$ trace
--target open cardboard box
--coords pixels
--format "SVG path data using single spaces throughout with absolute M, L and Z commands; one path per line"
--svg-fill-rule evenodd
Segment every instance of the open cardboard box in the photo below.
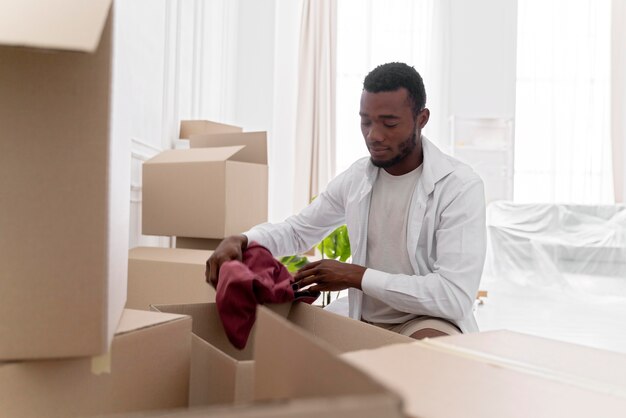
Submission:
M 267 221 L 268 191 L 268 178 L 267 153 L 265 145 L 256 150 L 252 147 L 243 143 L 234 142 L 229 146 L 164 151 L 143 164 L 142 225 L 142 234 L 151 235 L 220 239 L 230 235 L 244 232 L 253 226 Z
M 205 273 L 206 263 L 213 251 L 172 248 L 150 247 L 137 247 L 129 250 L 128 277 L 128 295 L 126 308 L 148 310 L 152 304 L 171 304 L 211 302 L 215 301 L 215 289 L 206 283 Z
M 98 355 L 108 350 L 125 304 L 128 244 L 130 161 L 129 138 L 111 136 L 112 32 L 111 0 L 68 0 L 53 3 L 16 0 L 0 1 L 0 189 L 0 296 L 0 360 L 51 358 Z
M 180 315 L 131 310 L 124 310 L 110 350 L 107 354 L 97 357 L 87 357 L 71 359 L 0 363 L 0 415 L 8 417 L 57 417 L 90 416 L 111 413 L 185 407 L 188 402 L 191 333 L 191 318 Z
M 193 318 L 192 357 L 192 365 L 190 387 L 190 405 L 237 404 L 248 402 L 254 398 L 254 354 L 256 338 L 258 334 L 256 324 L 244 350 L 238 350 L 231 345 L 224 331 L 214 303 L 202 304 L 170 305 L 152 306 L 157 311 L 189 315 Z M 275 305 L 270 308 L 285 317 L 294 326 L 309 333 L 335 350 L 342 353 L 356 350 L 379 347 L 391 344 L 413 342 L 410 338 L 386 330 L 325 311 L 318 307 L 300 303 Z M 274 344 L 291 347 L 291 341 L 284 341 L 271 336 Z
M 607 379 L 604 372 L 590 373 L 585 365 L 575 365 L 576 361 L 589 361 L 596 367 L 610 367 L 614 360 L 623 370 L 624 356 L 616 360 L 614 353 L 603 353 L 597 349 L 595 359 L 566 343 L 556 343 L 547 351 L 547 345 L 541 343 L 536 347 L 530 339 L 521 342 L 519 338 L 509 342 L 523 344 L 516 348 L 486 348 L 494 339 L 483 339 L 485 352 L 465 348 L 463 338 L 473 341 L 466 345 L 475 348 L 476 342 L 482 339 L 479 333 L 419 341 L 411 344 L 385 347 L 342 354 L 341 357 L 401 395 L 404 402 L 406 416 L 413 417 L 445 418 L 455 416 L 483 418 L 520 417 L 623 417 L 626 410 L 626 388 L 623 377 Z M 457 344 L 445 343 L 446 339 L 454 340 Z M 571 358 L 564 363 L 556 358 Z M 496 351 L 503 356 L 490 355 Z M 612 361 L 602 360 L 605 355 Z
M 181 408 L 157 411 L 146 411 L 138 413 L 107 415 L 107 418 L 203 418 L 207 417 L 216 418 L 404 418 L 401 412 L 400 402 L 396 396 L 385 394 L 377 394 L 365 396 L 359 395 L 335 397 L 324 397 L 308 399 L 293 399 L 281 402 L 264 402 L 250 403 L 233 406 L 221 406 Z
M 277 418 L 281 417 L 298 418 L 402 418 L 400 399 L 379 383 L 339 358 L 339 350 L 327 342 L 273 311 L 285 311 L 286 305 L 271 307 L 258 307 L 254 355 L 256 362 L 256 372 L 254 377 L 255 395 L 253 400 L 240 405 L 201 407 L 124 415 L 128 417 L 170 417 L 185 418 L 209 416 L 223 418 Z M 314 317 L 312 309 L 322 312 L 319 308 L 307 307 L 300 315 Z M 324 328 L 334 324 L 322 319 L 317 325 Z
M 237 126 L 220 123 L 206 120 L 182 120 L 180 124 L 179 139 L 190 139 L 191 135 L 202 134 L 212 134 L 231 133 L 242 132 L 242 128 Z

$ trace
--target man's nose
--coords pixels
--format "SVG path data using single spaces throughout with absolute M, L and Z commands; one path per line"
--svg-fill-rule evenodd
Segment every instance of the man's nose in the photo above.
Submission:
M 370 142 L 380 142 L 384 140 L 384 136 L 382 134 L 379 129 L 377 129 L 373 124 L 369 129 L 367 133 L 367 140 Z

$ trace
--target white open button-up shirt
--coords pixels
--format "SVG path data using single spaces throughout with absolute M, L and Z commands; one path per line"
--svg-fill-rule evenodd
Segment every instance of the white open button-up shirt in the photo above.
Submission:
M 364 274 L 362 285 L 363 292 L 402 312 L 444 318 L 454 323 L 464 332 L 479 331 L 472 310 L 482 273 L 486 248 L 485 203 L 483 181 L 469 166 L 445 154 L 422 136 L 424 160 L 422 173 L 411 201 L 407 226 L 407 249 L 415 275 L 392 274 L 368 268 Z M 367 228 L 372 187 L 380 169 L 374 166 L 368 157 L 359 160 L 329 183 L 326 190 L 300 213 L 277 224 L 261 224 L 246 232 L 249 241 L 256 241 L 265 246 L 276 256 L 297 254 L 307 251 L 340 225 L 347 224 L 352 250 L 352 263 L 366 266 Z M 362 290 L 350 288 L 349 293 L 349 316 L 355 319 L 361 319 Z

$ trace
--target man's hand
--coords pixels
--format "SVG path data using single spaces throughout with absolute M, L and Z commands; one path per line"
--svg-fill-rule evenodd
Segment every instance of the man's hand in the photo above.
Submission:
M 243 235 L 234 235 L 226 238 L 221 242 L 207 261 L 205 275 L 207 283 L 217 287 L 220 266 L 225 262 L 233 260 L 242 261 L 242 253 L 247 248 L 248 240 L 246 236 L 242 234 Z
M 366 268 L 355 264 L 344 263 L 334 260 L 321 260 L 309 264 L 300 269 L 294 277 L 296 283 L 300 289 L 312 284 L 315 284 L 308 290 L 315 291 L 337 291 L 352 287 L 361 289 L 361 281 Z

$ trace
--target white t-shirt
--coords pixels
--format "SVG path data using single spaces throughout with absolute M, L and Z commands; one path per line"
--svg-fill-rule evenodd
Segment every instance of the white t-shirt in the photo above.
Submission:
M 383 169 L 379 169 L 379 174 L 373 186 L 370 206 L 367 238 L 366 267 L 392 274 L 402 274 L 413 275 L 414 273 L 407 250 L 407 224 L 410 202 L 418 180 L 422 172 L 422 164 L 412 171 L 403 175 L 395 176 L 388 173 Z M 394 309 L 377 299 L 364 293 L 363 300 L 362 318 L 369 322 L 384 323 L 403 323 L 417 316 Z

